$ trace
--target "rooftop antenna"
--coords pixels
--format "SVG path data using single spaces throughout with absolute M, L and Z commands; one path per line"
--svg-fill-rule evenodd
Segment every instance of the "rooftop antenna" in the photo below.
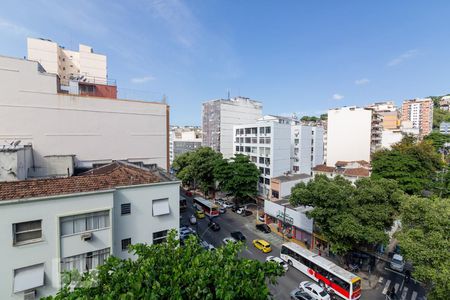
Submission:
M 228 98 L 226 99 L 230 100 L 230 91 L 228 89 Z
M 162 101 L 161 102 L 165 104 L 167 104 L 167 99 L 165 94 L 163 94 Z

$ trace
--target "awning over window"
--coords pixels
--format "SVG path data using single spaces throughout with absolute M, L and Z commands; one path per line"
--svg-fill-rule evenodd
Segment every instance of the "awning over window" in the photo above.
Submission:
M 32 289 L 39 287 L 44 285 L 44 264 L 35 265 L 14 270 L 14 293 Z
M 170 213 L 169 204 L 169 199 L 159 199 L 157 200 L 153 200 L 153 216 L 157 216 L 169 214 Z

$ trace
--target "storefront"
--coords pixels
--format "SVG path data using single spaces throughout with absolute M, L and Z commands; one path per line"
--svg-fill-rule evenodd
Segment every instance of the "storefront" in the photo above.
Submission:
M 275 227 L 277 231 L 287 238 L 291 239 L 295 239 L 305 244 L 309 249 L 312 245 L 313 237 L 312 238 L 313 230 L 313 220 L 308 218 L 305 213 L 312 208 L 302 207 L 293 208 L 287 200 L 273 201 L 266 200 L 264 203 L 264 211 L 266 215 L 266 223 Z

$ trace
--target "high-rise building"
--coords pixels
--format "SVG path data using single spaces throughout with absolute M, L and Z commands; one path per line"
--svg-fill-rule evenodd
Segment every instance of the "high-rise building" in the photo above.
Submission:
M 174 159 L 178 156 L 184 153 L 189 152 L 201 147 L 202 143 L 202 137 L 201 128 L 194 126 L 184 126 L 186 127 L 172 126 L 170 133 L 169 153 L 170 161 L 171 166 Z
M 80 44 L 79 51 L 69 50 L 48 39 L 37 38 L 27 38 L 27 45 L 28 59 L 39 62 L 48 73 L 57 74 L 60 78 L 61 82 L 68 82 L 71 77 L 82 76 L 89 82 L 107 83 L 107 56 L 93 52 L 93 48 L 89 46 Z
M 433 124 L 433 100 L 430 98 L 424 98 L 422 99 L 404 100 L 402 107 L 402 121 L 411 121 L 414 129 L 415 128 L 419 129 L 420 135 L 422 137 L 429 134 L 431 132 Z
M 441 122 L 440 125 L 439 131 L 441 134 L 450 135 L 450 122 Z
M 258 119 L 262 117 L 262 103 L 242 97 L 237 97 L 229 99 L 223 99 L 213 100 L 203 103 L 202 119 L 203 141 L 203 145 L 222 153 L 225 158 L 230 158 L 233 154 L 233 126 L 237 125 L 253 123 Z
M 378 114 L 381 119 L 381 125 L 384 130 L 394 130 L 399 128 L 400 124 L 400 114 L 393 101 L 388 101 L 386 102 L 378 102 L 368 106 L 366 108 L 372 109 L 376 114 Z
M 306 174 L 311 175 L 312 168 L 316 166 L 324 163 L 324 131 L 323 127 L 300 125 L 292 125 L 291 130 L 291 151 L 292 165 L 291 170 L 293 173 Z
M 282 117 L 270 116 L 266 116 L 253 123 L 234 126 L 234 141 L 233 146 L 234 154 L 243 154 L 249 156 L 250 160 L 257 166 L 260 171 L 260 175 L 258 187 L 259 193 L 265 197 L 268 197 L 271 183 L 271 178 L 282 175 L 290 171 L 291 135 L 291 119 Z
M 327 152 L 326 165 L 332 167 L 339 161 L 358 161 L 362 160 L 370 162 L 371 151 L 377 143 L 377 139 L 381 139 L 381 132 L 378 138 L 378 128 L 374 128 L 377 122 L 373 117 L 372 109 L 357 108 L 359 107 L 345 107 L 328 110 L 327 141 Z

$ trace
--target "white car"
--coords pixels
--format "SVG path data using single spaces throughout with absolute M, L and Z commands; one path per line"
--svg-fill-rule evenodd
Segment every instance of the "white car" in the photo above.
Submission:
M 304 281 L 299 284 L 299 289 L 305 292 L 310 295 L 313 299 L 320 300 L 330 300 L 330 295 L 321 287 L 318 284 L 307 281 Z
M 208 251 L 215 250 L 215 247 L 211 244 L 209 244 L 209 243 L 205 241 L 201 241 L 200 243 L 200 247 L 201 246 L 206 250 L 210 250 Z
M 229 202 L 225 202 L 227 201 L 224 202 L 220 205 L 225 208 L 232 208 L 233 206 L 233 204 Z
M 268 256 L 266 259 L 267 262 L 270 261 L 276 262 L 279 263 L 284 269 L 286 273 L 288 270 L 288 264 L 283 260 L 279 257 L 272 256 Z
M 225 244 L 225 245 L 231 242 L 232 243 L 237 243 L 236 239 L 235 239 L 232 237 L 227 237 L 223 239 L 223 244 Z
M 398 254 L 395 254 L 392 259 L 390 265 L 390 267 L 394 270 L 401 272 L 403 272 L 405 264 L 405 263 L 402 256 Z

